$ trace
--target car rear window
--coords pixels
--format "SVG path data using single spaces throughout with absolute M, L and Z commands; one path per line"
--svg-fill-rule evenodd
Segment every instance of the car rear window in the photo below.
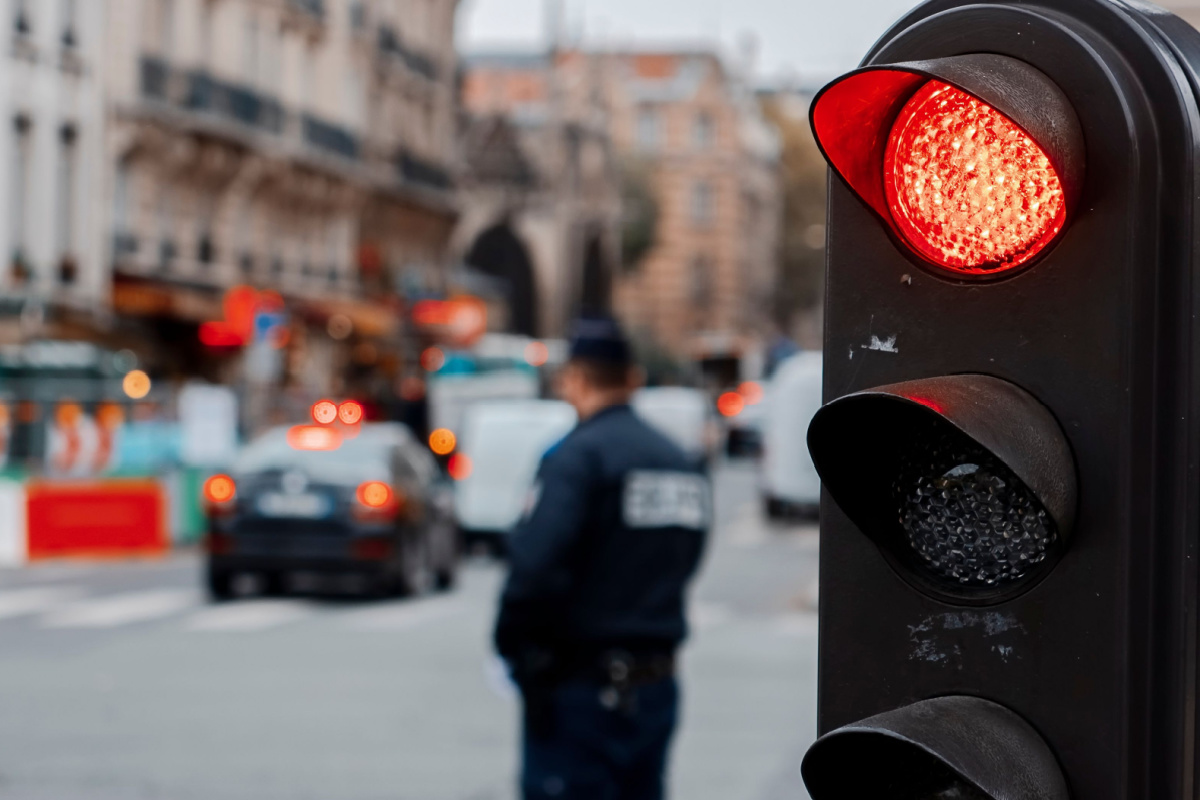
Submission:
M 396 443 L 395 436 L 365 429 L 356 438 L 344 440 L 338 449 L 330 451 L 295 450 L 287 441 L 287 429 L 279 428 L 270 431 L 248 445 L 241 453 L 235 465 L 235 471 L 245 473 L 257 472 L 277 468 L 302 468 L 311 473 L 327 472 L 331 474 L 375 476 L 387 474 L 391 449 Z

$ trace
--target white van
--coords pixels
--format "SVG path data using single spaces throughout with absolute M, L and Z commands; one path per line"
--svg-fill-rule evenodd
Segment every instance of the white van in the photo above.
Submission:
M 766 390 L 761 487 L 767 515 L 774 518 L 794 512 L 815 516 L 819 505 L 821 484 L 807 446 L 807 430 L 822 401 L 822 355 L 818 352 L 802 352 L 788 358 L 779 365 Z
M 503 549 L 506 538 L 521 517 L 540 462 L 547 450 L 570 432 L 576 423 L 576 413 L 567 403 L 543 400 L 483 401 L 467 408 L 463 417 L 458 453 L 468 459 L 471 466 L 469 473 L 455 483 L 455 511 L 458 524 L 467 542 L 483 541 Z
M 683 387 L 649 387 L 636 392 L 632 401 L 632 406 L 636 414 L 682 449 L 688 455 L 699 461 L 707 460 L 716 435 L 715 424 L 708 395 L 701 390 Z

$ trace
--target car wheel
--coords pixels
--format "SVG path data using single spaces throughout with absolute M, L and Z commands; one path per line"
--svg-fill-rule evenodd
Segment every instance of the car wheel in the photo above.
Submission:
M 780 520 L 785 514 L 784 504 L 779 500 L 773 497 L 764 497 L 764 510 L 767 518 L 771 520 Z
M 423 534 L 406 537 L 403 547 L 401 557 L 399 584 L 398 588 L 400 593 L 406 596 L 417 596 L 427 592 L 434 580 L 427 537 Z
M 285 577 L 282 573 L 274 572 L 263 573 L 260 577 L 260 584 L 261 594 L 268 597 L 276 597 L 284 595 L 286 591 L 286 586 Z
M 229 571 L 216 569 L 209 567 L 206 574 L 206 586 L 210 599 L 215 602 L 223 602 L 234 598 L 233 574 Z

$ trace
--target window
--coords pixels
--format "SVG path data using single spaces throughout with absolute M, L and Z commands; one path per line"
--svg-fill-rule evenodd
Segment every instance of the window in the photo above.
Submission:
M 259 26 L 257 15 L 251 10 L 247 17 L 243 41 L 243 75 L 248 85 L 257 85 L 259 74 Z
M 119 235 L 130 233 L 130 171 L 127 163 L 121 162 L 117 167 L 114 183 L 113 206 L 113 221 L 115 233 Z
M 60 4 L 62 31 L 62 45 L 67 48 L 73 48 L 78 46 L 77 0 L 60 0 Z
M 211 66 L 213 62 L 213 2 L 209 0 L 203 0 L 200 9 L 199 42 L 201 66 L 206 68 Z
M 170 187 L 165 184 L 160 188 L 158 206 L 158 232 L 160 244 L 160 264 L 163 269 L 169 269 L 177 254 L 177 248 L 174 239 L 175 232 L 174 207 L 174 196 Z
M 707 226 L 712 223 L 714 215 L 714 199 L 712 186 L 709 181 L 698 181 L 693 187 L 691 197 L 691 216 L 693 224 L 697 226 Z
M 636 142 L 639 149 L 646 150 L 656 150 L 660 144 L 660 116 L 658 110 L 651 108 L 643 108 L 638 112 L 636 126 Z
M 702 306 L 706 305 L 711 301 L 713 294 L 713 270 L 712 263 L 707 255 L 701 254 L 694 257 L 691 264 L 690 287 L 690 298 L 693 305 Z
M 704 150 L 712 147 L 715 143 L 715 125 L 712 116 L 706 112 L 702 112 L 697 115 L 693 125 L 693 144 L 696 149 Z
M 12 263 L 19 269 L 27 269 L 28 246 L 26 209 L 29 202 L 30 183 L 29 179 L 32 154 L 32 125 L 28 117 L 18 116 L 14 121 L 12 148 L 10 207 L 10 233 L 13 250 Z
M 363 32 L 367 27 L 367 22 L 366 9 L 362 0 L 354 0 L 350 3 L 349 10 L 350 27 L 354 32 Z
M 75 224 L 77 197 L 78 146 L 77 142 L 78 136 L 76 128 L 72 125 L 64 125 L 60 133 L 60 153 L 58 169 L 57 205 L 58 213 L 56 238 L 58 251 L 64 261 L 75 254 Z
M 149 50 L 164 56 L 172 54 L 174 43 L 174 0 L 150 0 L 152 13 L 146 17 Z
M 32 31 L 32 5 L 30 0 L 14 0 L 14 13 L 13 18 L 14 32 L 19 36 L 28 36 Z

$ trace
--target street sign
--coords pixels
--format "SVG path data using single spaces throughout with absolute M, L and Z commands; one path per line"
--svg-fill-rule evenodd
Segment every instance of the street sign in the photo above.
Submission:
M 813 800 L 856 797 L 1182 800 L 1197 797 L 1197 551 L 1200 547 L 1200 361 L 1200 249 L 1196 243 L 1200 208 L 1200 33 L 1163 11 L 1125 0 L 1040 0 L 1036 3 L 934 0 L 909 13 L 876 44 L 859 69 L 831 83 L 812 101 L 812 126 L 831 170 L 823 408 L 809 428 L 809 445 L 826 490 L 822 505 L 819 703 L 821 737 L 804 759 L 803 775 Z

